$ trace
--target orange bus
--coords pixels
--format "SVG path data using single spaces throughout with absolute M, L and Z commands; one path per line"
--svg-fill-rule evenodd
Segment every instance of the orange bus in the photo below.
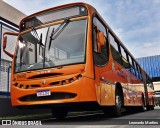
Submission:
M 109 26 L 98 13 L 95 8 L 85 3 L 73 3 L 48 9 L 28 16 L 21 21 L 19 25 L 19 33 L 4 33 L 3 49 L 6 54 L 13 58 L 12 64 L 11 91 L 11 98 L 12 106 L 22 108 L 30 108 L 34 107 L 41 108 L 47 107 L 52 109 L 53 115 L 57 118 L 62 118 L 66 117 L 69 111 L 88 110 L 95 110 L 102 109 L 107 116 L 109 114 L 117 116 L 121 115 L 123 110 L 130 110 L 131 107 L 137 110 L 144 111 L 145 107 L 149 110 L 154 108 L 153 84 L 150 78 L 144 70 L 140 66 L 131 54 L 115 34 Z M 7 36 L 17 36 L 17 43 L 14 54 L 13 54 L 6 50 L 7 44 Z

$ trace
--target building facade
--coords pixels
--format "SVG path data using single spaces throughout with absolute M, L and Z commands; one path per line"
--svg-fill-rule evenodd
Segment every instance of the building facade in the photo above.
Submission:
M 1 41 L 0 45 L 1 49 L 0 50 L 0 83 L 0 91 L 3 92 L 8 92 L 9 90 L 10 77 L 10 73 L 11 61 L 12 59 L 3 52 L 3 34 L 6 32 L 18 32 L 18 25 L 21 19 L 27 16 L 18 10 L 9 5 L 3 1 L 1 0 L 0 3 L 0 43 Z M 14 50 L 16 42 L 16 37 L 10 37 L 6 40 L 8 40 L 8 43 L 6 49 L 10 51 L 12 54 L 14 51 Z

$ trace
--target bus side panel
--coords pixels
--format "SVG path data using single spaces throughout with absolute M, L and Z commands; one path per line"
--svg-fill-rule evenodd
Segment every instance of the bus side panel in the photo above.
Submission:
M 94 80 L 90 78 L 84 77 L 82 84 L 83 85 L 79 85 L 81 86 L 80 101 L 86 102 L 87 101 L 97 101 L 96 94 L 96 90 L 94 84 Z
M 103 82 L 100 83 L 101 89 L 101 105 L 104 106 L 111 106 L 115 105 L 115 92 L 114 94 L 115 90 L 115 85 L 107 84 Z
M 95 84 L 95 88 L 97 101 L 100 106 L 101 103 L 101 86 L 99 86 L 96 82 Z

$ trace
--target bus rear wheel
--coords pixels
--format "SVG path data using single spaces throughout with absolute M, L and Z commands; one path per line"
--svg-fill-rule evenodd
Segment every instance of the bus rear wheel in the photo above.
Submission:
M 153 105 L 149 108 L 152 110 L 154 110 L 154 105 Z
M 68 110 L 61 108 L 63 109 L 52 109 L 52 116 L 56 118 L 57 119 L 63 119 L 67 116 L 68 112 Z
M 142 104 L 139 108 L 139 110 L 140 112 L 144 112 L 145 110 L 145 103 L 143 95 L 141 99 Z
M 150 106 L 150 110 L 154 110 L 154 105 L 155 107 L 154 100 L 152 97 L 152 105 Z

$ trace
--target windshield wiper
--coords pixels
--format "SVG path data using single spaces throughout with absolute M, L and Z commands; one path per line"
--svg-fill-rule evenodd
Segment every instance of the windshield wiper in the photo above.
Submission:
M 49 45 L 48 49 L 50 49 L 52 40 L 54 40 L 58 37 L 68 24 L 69 24 L 70 20 L 68 18 L 64 20 L 59 26 L 56 30 L 53 28 L 51 34 L 50 38 Z

